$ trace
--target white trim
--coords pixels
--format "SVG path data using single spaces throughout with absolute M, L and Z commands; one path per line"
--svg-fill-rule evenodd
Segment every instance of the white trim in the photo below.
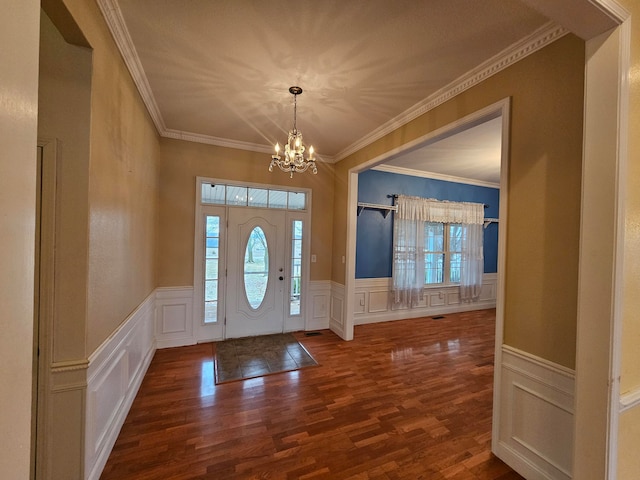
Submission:
M 335 160 L 339 161 L 354 153 L 390 133 L 414 119 L 428 112 L 459 94 L 516 63 L 569 33 L 566 29 L 552 22 L 548 22 L 529 36 L 514 44 L 455 80 L 420 102 L 347 147 L 335 155 Z
M 159 132 L 162 137 L 170 138 L 192 142 L 218 146 L 255 152 L 269 154 L 273 154 L 273 145 L 263 145 L 236 140 L 228 139 L 202 134 L 188 132 L 172 129 L 165 129 Z
M 54 372 L 50 364 L 53 357 L 53 331 L 55 295 L 55 221 L 57 197 L 56 193 L 58 162 L 58 138 L 38 138 L 37 144 L 41 151 L 41 156 L 38 160 L 40 199 L 40 233 L 36 240 L 36 249 L 40 256 L 39 265 L 39 276 L 35 280 L 40 284 L 36 308 L 37 327 L 34 332 L 37 336 L 39 353 L 37 361 L 37 403 L 35 448 L 36 452 L 36 466 L 35 477 L 40 478 L 50 477 L 54 459 L 66 463 L 67 457 L 55 451 L 55 438 L 59 436 L 51 433 L 55 429 L 52 417 L 53 388 L 52 390 Z M 67 449 L 67 455 L 73 456 L 72 452 Z
M 327 280 L 317 281 L 309 281 L 305 297 L 306 311 L 305 331 L 326 329 L 330 329 L 329 307 L 331 299 L 331 292 L 332 286 L 330 281 Z
M 437 173 L 390 165 L 379 165 L 372 168 L 371 170 L 379 171 L 403 175 L 425 178 L 440 180 L 450 182 L 472 185 L 499 189 L 501 184 L 497 183 L 478 180 Z
M 354 324 L 359 325 L 424 317 L 442 314 L 446 314 L 494 308 L 496 296 L 497 273 L 488 273 L 483 275 L 483 283 L 481 297 L 477 302 L 461 302 L 459 296 L 459 287 L 455 285 L 436 285 L 425 287 L 424 299 L 415 308 L 396 308 L 392 302 L 392 279 L 388 277 L 356 279 L 353 304 Z
M 604 13 L 612 19 L 617 23 L 621 24 L 631 17 L 630 16 L 629 12 L 621 5 L 614 0 L 589 0 L 592 4 L 600 9 Z M 630 56 L 625 59 L 630 61 Z M 629 108 L 626 105 L 625 108 Z
M 131 37 L 127 28 L 119 6 L 117 0 L 97 0 L 98 5 L 103 15 L 115 42 L 127 67 L 158 132 L 161 136 L 165 136 L 166 128 L 163 118 L 152 91 Z
M 500 195 L 499 216 L 501 223 L 498 233 L 498 256 L 497 267 L 498 275 L 496 289 L 496 319 L 494 365 L 500 365 L 502 361 L 502 346 L 504 339 L 506 284 L 505 276 L 506 264 L 507 226 L 508 211 L 509 173 L 510 131 L 510 102 L 510 97 L 502 106 L 502 139 L 501 144 Z M 500 417 L 502 407 L 501 402 L 501 392 L 502 386 L 501 377 L 498 372 L 494 369 L 493 413 L 492 426 L 492 449 L 495 453 L 499 439 Z
M 125 320 L 112 335 L 89 356 L 86 374 L 86 406 L 84 452 L 85 478 L 93 480 L 99 478 L 144 377 L 156 349 L 153 324 L 156 296 L 154 290 Z
M 622 374 L 622 345 L 624 314 L 623 308 L 624 296 L 624 261 L 627 181 L 629 112 L 630 101 L 629 88 L 629 79 L 631 52 L 631 20 L 628 13 L 614 2 L 606 1 L 606 8 L 616 15 L 617 20 L 626 19 L 619 27 L 620 36 L 619 47 L 619 68 L 618 75 L 620 82 L 618 100 L 618 107 L 617 154 L 616 205 L 616 217 L 612 295 L 611 359 L 610 386 L 610 404 L 608 424 L 607 461 L 607 474 L 610 479 L 616 479 L 618 467 L 618 442 L 620 415 L 623 412 L 640 404 L 640 391 L 636 391 L 637 397 L 632 394 L 620 395 L 620 381 Z
M 344 326 L 345 318 L 345 289 L 343 285 L 333 281 L 331 281 L 331 287 L 329 315 L 329 328 L 341 338 L 347 341 L 346 334 L 345 324 Z M 352 338 L 352 331 L 351 336 L 350 341 Z
M 193 329 L 193 311 L 194 288 L 190 286 L 185 286 L 181 287 L 160 287 L 156 289 L 155 316 L 155 338 L 158 349 L 196 344 L 196 340 Z M 171 322 L 171 327 L 166 329 L 168 320 Z
M 640 406 L 640 387 L 639 387 L 620 396 L 619 403 L 619 413 L 622 413 L 626 411 Z
M 496 454 L 525 478 L 552 480 L 567 480 L 571 479 L 572 461 L 575 383 L 575 371 L 507 345 L 502 345 L 501 364 L 496 364 L 496 370 L 501 379 L 502 387 L 498 395 L 502 398 L 503 407 L 500 411 L 500 421 L 494 448 Z
M 219 303 L 218 312 L 220 319 L 216 323 L 204 324 L 202 320 L 203 316 L 202 307 L 204 303 L 203 272 L 204 265 L 203 236 L 204 229 L 203 216 L 210 212 L 221 217 L 220 236 L 220 251 L 225 253 L 220 255 L 219 271 L 227 271 L 226 256 L 228 211 L 229 207 L 244 208 L 242 205 L 213 204 L 202 203 L 202 184 L 219 184 L 301 193 L 306 195 L 305 209 L 272 209 L 285 212 L 286 221 L 285 232 L 286 241 L 285 250 L 289 251 L 291 247 L 289 222 L 294 218 L 303 221 L 305 228 L 303 235 L 303 252 L 302 286 L 305 290 L 309 284 L 310 266 L 310 253 L 312 230 L 312 216 L 313 194 L 312 189 L 308 188 L 197 176 L 195 182 L 194 259 L 193 295 L 191 313 L 193 343 L 226 339 L 226 276 L 219 281 Z M 306 304 L 308 297 L 304 292 L 301 301 L 301 315 L 290 316 L 288 303 L 290 284 L 287 285 L 285 296 L 285 313 L 283 331 L 295 331 L 306 328 L 308 310 Z M 285 259 L 286 269 L 290 269 L 290 259 Z M 245 206 L 249 208 L 270 209 L 266 207 Z

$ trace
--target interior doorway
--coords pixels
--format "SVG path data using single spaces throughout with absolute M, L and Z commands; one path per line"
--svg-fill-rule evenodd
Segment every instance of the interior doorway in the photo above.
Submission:
M 499 168 L 500 202 L 498 218 L 500 222 L 500 227 L 498 231 L 496 301 L 496 344 L 502 343 L 504 288 L 504 268 L 506 253 L 506 221 L 508 181 L 509 121 L 510 99 L 506 98 L 442 128 L 429 133 L 415 140 L 351 169 L 349 174 L 348 197 L 349 206 L 347 216 L 347 255 L 344 318 L 344 340 L 353 340 L 353 330 L 355 323 L 355 304 L 356 254 L 358 186 L 358 177 L 360 173 L 405 154 L 416 150 L 426 145 L 431 144 L 465 130 L 492 120 L 500 118 L 500 164 Z

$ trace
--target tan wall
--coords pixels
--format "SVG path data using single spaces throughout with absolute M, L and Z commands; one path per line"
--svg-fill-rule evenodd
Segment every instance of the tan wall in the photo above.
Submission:
M 294 175 L 293 179 L 281 171 L 268 172 L 268 166 L 270 158 L 268 154 L 251 152 L 169 139 L 161 139 L 160 217 L 159 226 L 159 269 L 158 286 L 193 286 L 193 278 L 195 215 L 195 178 L 199 176 L 248 182 L 308 188 L 312 189 L 311 253 L 317 255 L 317 262 L 311 264 L 310 280 L 330 280 L 330 270 L 333 199 L 333 167 L 327 164 L 319 164 L 317 176 L 308 172 Z
M 584 43 L 573 35 L 568 35 L 459 95 L 337 164 L 336 175 L 335 226 L 346 225 L 346 171 L 350 168 L 507 97 L 512 97 L 509 174 L 505 317 L 505 343 L 570 368 L 575 366 L 577 283 L 581 182 L 584 61 Z M 334 233 L 333 281 L 345 282 L 345 270 L 340 258 L 346 241 L 345 228 L 336 227 Z
M 89 174 L 89 242 L 87 328 L 87 353 L 93 352 L 156 287 L 156 239 L 159 142 L 157 134 L 96 3 L 83 0 L 63 0 L 93 50 L 93 67 L 91 101 L 91 120 Z
M 0 143 L 2 150 L 0 157 L 0 260 L 0 350 L 2 357 L 0 364 L 0 437 L 3 441 L 0 450 L 0 471 L 3 478 L 22 479 L 29 478 L 31 462 L 31 408 L 33 341 L 33 303 L 36 164 L 39 14 L 39 2 L 35 0 L 8 0 L 3 2 L 0 18 L 0 63 L 2 71 L 0 78 Z
M 638 319 L 640 308 L 640 124 L 640 23 L 640 3 L 636 0 L 620 0 L 619 2 L 632 14 L 631 61 L 630 80 L 629 124 L 627 161 L 625 217 L 624 246 L 624 260 L 622 357 L 621 394 L 640 390 L 640 323 Z M 620 416 L 618 476 L 619 480 L 629 480 L 636 479 L 640 470 L 640 458 L 638 451 L 640 444 L 640 407 L 636 407 Z
M 637 321 L 640 310 L 640 152 L 640 27 L 638 23 L 640 19 L 640 3 L 627 1 L 621 1 L 632 13 L 635 28 L 632 29 L 631 52 L 632 67 L 630 78 L 630 92 L 628 164 L 626 191 L 625 246 L 624 255 L 624 311 L 623 354 L 621 388 L 623 393 L 628 390 L 640 388 L 640 322 Z
M 38 106 L 38 138 L 58 141 L 56 182 L 55 271 L 53 341 L 52 360 L 57 362 L 82 359 L 86 358 L 85 345 L 87 297 L 88 207 L 89 147 L 91 68 L 91 53 L 89 49 L 68 44 L 47 16 L 43 14 L 41 20 L 39 97 Z

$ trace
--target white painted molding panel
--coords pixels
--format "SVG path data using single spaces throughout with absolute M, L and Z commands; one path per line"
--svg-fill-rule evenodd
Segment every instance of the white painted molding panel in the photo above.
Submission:
M 430 287 L 426 289 L 424 298 L 416 308 L 398 308 L 392 304 L 391 278 L 357 279 L 355 288 L 354 309 L 355 324 L 358 325 L 403 319 L 490 308 L 496 308 L 497 274 L 484 274 L 480 299 L 476 302 L 465 303 L 460 301 L 458 286 Z
M 307 309 L 305 331 L 315 330 L 330 329 L 329 308 L 331 296 L 331 281 L 309 281 L 308 294 L 306 301 Z
M 87 373 L 85 437 L 85 478 L 93 480 L 99 478 L 153 356 L 156 348 L 154 337 L 154 315 L 156 298 L 154 291 L 89 358 Z
M 344 285 L 335 282 L 331 282 L 331 291 L 329 319 L 330 323 L 329 328 L 340 337 L 344 338 L 345 333 L 344 316 L 344 310 L 345 290 Z
M 500 370 L 500 380 L 501 388 L 499 404 L 496 408 L 500 426 L 497 442 L 494 446 L 497 455 L 521 475 L 528 479 L 561 480 L 568 480 L 572 478 L 572 457 L 573 447 L 575 376 L 574 371 L 514 348 L 503 345 L 501 365 L 496 365 Z
M 193 305 L 194 291 L 192 286 L 186 287 L 161 287 L 156 289 L 156 313 L 155 336 L 158 348 L 165 348 L 188 345 L 196 343 L 193 327 Z

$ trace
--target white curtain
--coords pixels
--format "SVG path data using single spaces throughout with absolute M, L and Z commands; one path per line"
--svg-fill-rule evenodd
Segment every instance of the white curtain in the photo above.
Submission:
M 393 261 L 392 276 L 394 303 L 413 308 L 424 297 L 425 268 L 425 244 L 424 240 L 425 222 L 453 223 L 462 224 L 462 254 L 460 288 L 460 296 L 463 301 L 474 301 L 479 298 L 482 282 L 483 266 L 483 238 L 484 206 L 481 204 L 465 202 L 452 202 L 399 195 L 396 202 L 397 210 L 394 219 Z
M 406 218 L 399 218 L 396 214 L 394 221 L 393 259 L 392 274 L 394 303 L 402 306 L 413 307 L 424 297 L 424 268 L 425 255 L 424 250 L 424 222 Z
M 483 247 L 483 223 L 462 224 L 462 257 L 460 271 L 460 297 L 463 302 L 478 301 L 481 292 L 482 281 L 484 270 Z

